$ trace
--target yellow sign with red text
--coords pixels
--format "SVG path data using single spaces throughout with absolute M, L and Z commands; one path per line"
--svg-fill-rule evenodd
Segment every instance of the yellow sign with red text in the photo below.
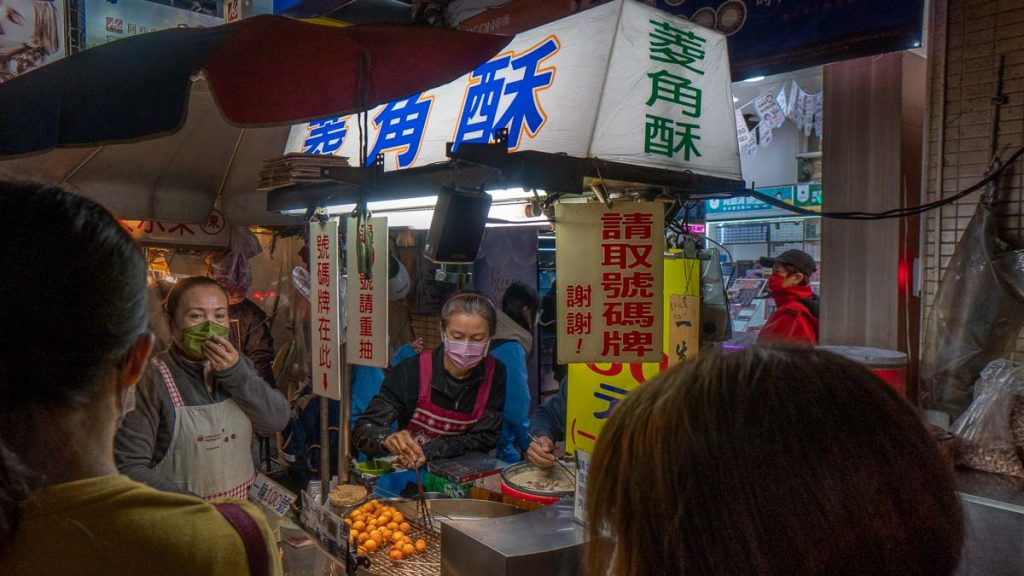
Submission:
M 664 322 L 663 353 L 661 363 L 631 363 L 569 364 L 566 439 L 566 451 L 573 454 L 577 448 L 591 454 L 598 435 L 612 411 L 629 392 L 671 366 L 695 358 L 699 347 L 700 323 L 700 261 L 666 257 L 664 261 Z

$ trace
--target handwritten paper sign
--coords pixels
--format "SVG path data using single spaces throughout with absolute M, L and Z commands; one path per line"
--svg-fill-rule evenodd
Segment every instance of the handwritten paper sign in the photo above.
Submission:
M 257 477 L 251 486 L 248 494 L 250 499 L 264 506 L 280 517 L 286 514 L 297 499 L 296 495 L 271 480 L 263 474 L 257 474 Z

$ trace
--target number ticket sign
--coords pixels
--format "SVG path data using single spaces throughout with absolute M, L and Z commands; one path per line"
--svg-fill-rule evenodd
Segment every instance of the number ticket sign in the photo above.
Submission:
M 664 206 L 658 202 L 616 204 L 610 208 L 602 204 L 557 204 L 556 209 L 558 292 L 558 362 L 563 364 L 594 362 L 659 362 L 662 356 L 663 310 Z
M 310 246 L 311 305 L 312 313 L 310 325 L 311 329 L 313 380 L 313 389 L 315 394 L 337 400 L 341 400 L 341 363 L 340 348 L 341 334 L 339 318 L 340 299 L 338 285 L 338 223 L 335 219 L 322 223 L 317 221 L 311 222 L 309 230 Z
M 387 219 L 383 217 L 363 219 L 361 226 L 358 218 L 349 218 L 346 227 L 347 276 L 346 305 L 348 325 L 346 356 L 349 364 L 385 368 L 388 364 L 388 249 L 389 245 Z
M 261 504 L 280 517 L 286 514 L 297 499 L 296 495 L 271 480 L 262 474 L 257 474 L 256 478 L 249 490 L 248 494 L 251 500 Z

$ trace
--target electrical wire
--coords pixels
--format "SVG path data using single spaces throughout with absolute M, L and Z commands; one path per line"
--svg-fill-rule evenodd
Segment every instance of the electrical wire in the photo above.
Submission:
M 749 196 L 775 207 L 801 215 L 834 219 L 870 221 L 911 217 L 954 203 L 998 180 L 1006 170 L 1018 160 L 1024 153 L 1024 147 L 1020 147 L 1003 163 L 993 170 L 983 179 L 965 190 L 946 198 L 911 208 L 898 208 L 876 213 L 868 212 L 818 212 L 791 205 L 752 189 L 743 194 Z

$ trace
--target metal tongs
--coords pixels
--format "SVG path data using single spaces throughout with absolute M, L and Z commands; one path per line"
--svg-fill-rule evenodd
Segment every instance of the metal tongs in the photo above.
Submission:
M 428 529 L 432 531 L 435 529 L 432 516 L 425 496 L 425 493 L 421 479 L 419 466 L 415 468 L 415 473 L 418 495 L 419 497 L 417 506 L 421 521 L 422 524 Z

